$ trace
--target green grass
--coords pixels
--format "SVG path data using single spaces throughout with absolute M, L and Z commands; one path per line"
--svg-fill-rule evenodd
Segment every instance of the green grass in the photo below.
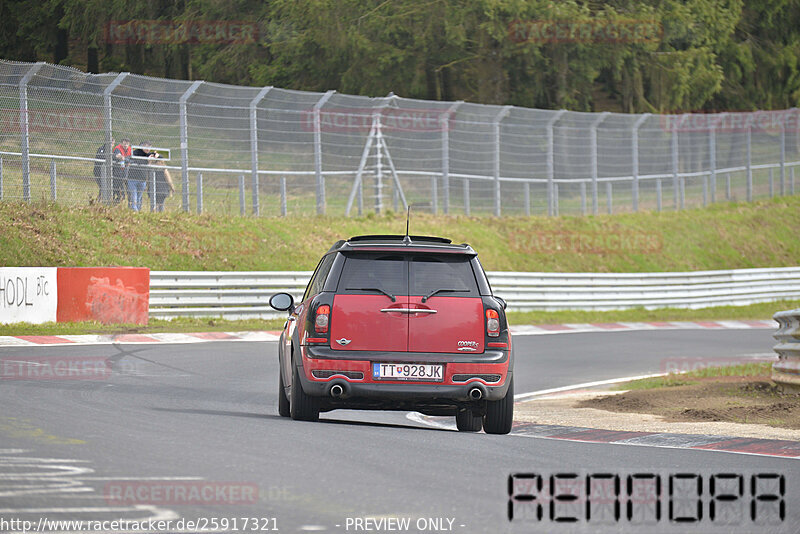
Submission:
M 89 334 L 168 333 L 213 332 L 222 331 L 232 332 L 239 331 L 280 330 L 286 319 L 276 319 L 266 320 L 256 319 L 232 321 L 208 318 L 176 318 L 172 320 L 150 319 L 149 324 L 145 326 L 132 324 L 117 324 L 109 325 L 96 322 L 30 324 L 31 323 L 0 324 L 0 335 L 7 336 L 40 335 L 72 335 Z
M 719 204 L 709 208 L 675 212 L 623 214 L 582 217 L 490 217 L 436 216 L 412 212 L 411 233 L 448 236 L 455 242 L 468 242 L 478 251 L 486 271 L 601 272 L 644 272 L 796 266 L 800 257 L 800 242 L 794 230 L 800 226 L 800 194 L 752 203 Z M 155 270 L 312 270 L 323 253 L 338 239 L 365 233 L 404 233 L 405 214 L 368 215 L 349 218 L 341 216 L 238 217 L 176 212 L 134 214 L 124 207 L 70 206 L 41 202 L 34 203 L 0 202 L 0 265 L 11 266 L 145 266 Z
M 735 376 L 739 377 L 758 376 L 770 376 L 772 364 L 767 362 L 753 363 L 723 366 L 712 366 L 694 370 L 686 373 L 673 373 L 660 377 L 649 378 L 632 381 L 617 385 L 612 389 L 619 390 L 635 390 L 654 389 L 696 384 L 701 379 Z

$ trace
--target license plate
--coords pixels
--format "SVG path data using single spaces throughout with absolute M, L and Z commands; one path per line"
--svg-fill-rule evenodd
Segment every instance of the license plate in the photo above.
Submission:
M 373 379 L 378 380 L 386 380 L 433 381 L 443 381 L 443 365 L 426 364 L 386 363 L 373 363 Z

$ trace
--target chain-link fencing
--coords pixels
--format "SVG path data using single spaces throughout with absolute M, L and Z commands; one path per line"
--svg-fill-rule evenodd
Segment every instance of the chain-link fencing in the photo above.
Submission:
M 403 210 L 409 205 L 434 213 L 478 215 L 570 215 L 688 208 L 725 200 L 738 201 L 795 193 L 795 174 L 800 163 L 800 111 L 796 109 L 742 113 L 650 115 L 576 112 L 408 99 L 391 95 L 379 98 L 321 93 L 162 79 L 125 73 L 87 74 L 65 66 L 0 61 L 0 200 L 51 201 L 73 204 L 129 202 L 136 182 L 144 182 L 142 209 L 261 215 L 354 214 Z M 124 139 L 130 140 L 134 150 L 148 143 L 162 156 L 160 167 L 148 158 L 116 157 L 113 149 Z

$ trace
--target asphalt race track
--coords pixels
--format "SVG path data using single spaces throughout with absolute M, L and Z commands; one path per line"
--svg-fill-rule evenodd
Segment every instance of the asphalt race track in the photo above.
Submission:
M 222 520 L 242 531 L 409 532 L 796 532 L 800 531 L 800 465 L 797 460 L 719 452 L 569 442 L 527 437 L 458 433 L 411 422 L 403 412 L 329 412 L 317 423 L 296 422 L 278 417 L 276 342 L 211 342 L 195 344 L 0 347 L 0 357 L 6 365 L 23 359 L 110 360 L 112 373 L 92 379 L 33 378 L 0 380 L 0 531 L 22 531 L 7 520 L 70 519 L 99 520 L 160 518 L 174 520 L 167 532 L 224 530 Z M 662 330 L 515 337 L 517 393 L 624 376 L 660 372 L 671 357 L 746 358 L 772 351 L 772 330 Z M 533 508 L 517 509 L 517 519 L 508 521 L 508 480 L 511 473 L 619 475 L 623 483 L 631 473 L 660 475 L 663 500 L 670 493 L 670 475 L 681 475 L 673 488 L 674 509 L 665 501 L 656 521 L 646 507 L 634 509 L 632 520 L 622 517 L 617 524 L 594 508 L 594 517 L 571 524 L 551 519 L 584 513 L 584 500 L 546 505 L 540 521 Z M 728 515 L 722 514 L 719 500 L 715 520 L 710 520 L 710 476 L 722 473 L 741 477 L 741 497 Z M 776 519 L 780 499 L 752 499 L 752 491 L 764 495 L 771 491 L 761 474 L 782 474 L 785 478 L 785 520 Z M 700 522 L 670 522 L 668 518 L 696 517 L 690 489 L 679 488 L 678 481 L 695 483 L 703 477 Z M 182 518 L 202 521 L 191 528 L 174 523 Z M 756 521 L 751 518 L 752 502 L 758 507 Z M 690 501 L 689 512 L 678 507 Z

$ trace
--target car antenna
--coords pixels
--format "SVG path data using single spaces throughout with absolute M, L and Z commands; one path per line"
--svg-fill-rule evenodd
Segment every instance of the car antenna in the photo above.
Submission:
M 411 244 L 411 239 L 409 235 L 409 229 L 410 213 L 411 205 L 407 205 L 407 215 L 406 234 L 403 240 L 404 245 L 405 244 Z

